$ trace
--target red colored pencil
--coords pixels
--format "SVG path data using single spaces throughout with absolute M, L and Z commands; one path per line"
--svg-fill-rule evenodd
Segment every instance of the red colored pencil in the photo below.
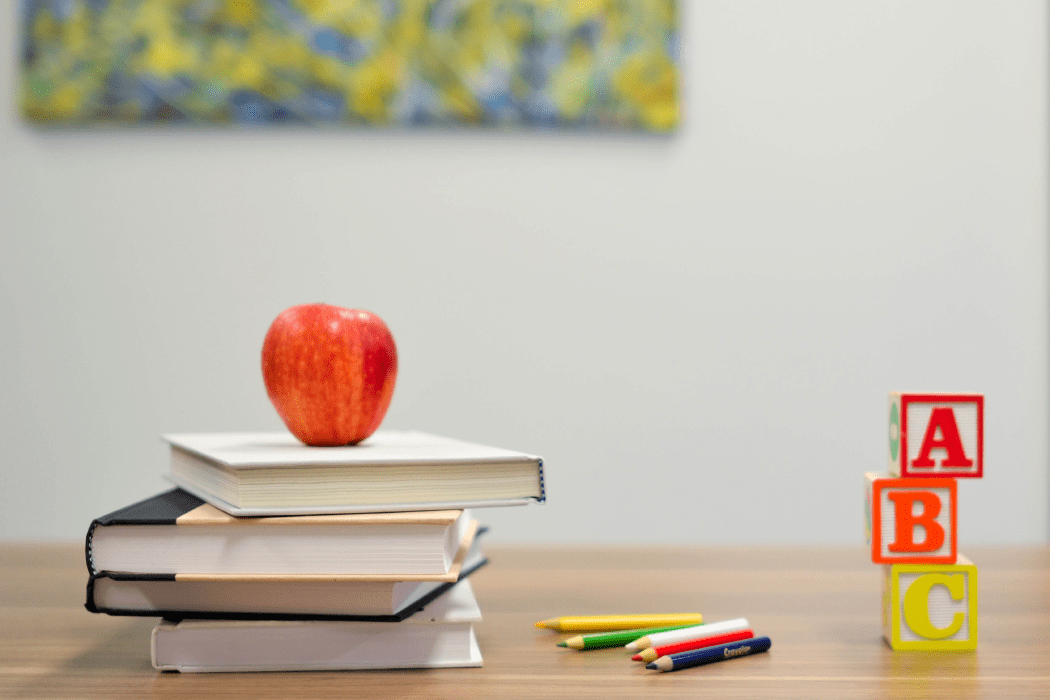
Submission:
M 650 663 L 660 657 L 705 647 L 719 645 L 754 637 L 753 629 L 747 629 L 670 644 L 660 647 L 651 647 L 633 656 L 632 660 Z

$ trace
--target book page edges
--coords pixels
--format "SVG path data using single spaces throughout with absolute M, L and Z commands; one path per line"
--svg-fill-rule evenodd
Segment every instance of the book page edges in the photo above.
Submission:
M 274 506 L 242 507 L 231 504 L 220 498 L 199 488 L 187 481 L 169 473 L 163 477 L 180 488 L 214 505 L 221 510 L 239 517 L 287 516 L 300 515 L 324 515 L 354 513 L 373 513 L 438 510 L 459 510 L 471 508 L 520 506 L 535 502 L 542 503 L 546 501 L 545 492 L 541 491 L 541 498 L 531 496 L 518 498 L 405 503 L 304 506 Z
M 447 573 L 442 575 L 422 574 L 353 574 L 349 575 L 311 574 L 297 574 L 293 575 L 281 574 L 175 574 L 175 581 L 319 581 L 334 582 L 363 581 L 391 582 L 404 581 L 426 581 L 453 582 L 458 580 L 463 565 L 477 532 L 478 524 L 477 520 L 471 520 L 466 529 L 455 557 Z
M 255 517 L 235 517 L 209 503 L 205 503 L 177 518 L 176 525 L 242 525 L 247 524 L 260 525 L 271 524 L 276 526 L 299 525 L 334 525 L 338 524 L 361 525 L 407 524 L 412 525 L 451 525 L 462 515 L 462 509 L 452 510 L 430 510 L 409 512 L 352 513 L 320 514 L 307 516 Z
M 157 665 L 156 653 L 151 648 L 151 660 L 154 668 L 161 671 L 189 673 L 246 672 L 338 671 L 405 669 L 470 668 L 483 667 L 483 660 L 473 626 L 469 631 L 468 658 L 424 662 L 398 662 L 387 659 L 381 662 L 369 662 L 360 664 L 310 665 L 296 664 L 248 666 L 203 666 Z M 169 623 L 163 621 L 154 628 L 154 635 L 158 628 Z

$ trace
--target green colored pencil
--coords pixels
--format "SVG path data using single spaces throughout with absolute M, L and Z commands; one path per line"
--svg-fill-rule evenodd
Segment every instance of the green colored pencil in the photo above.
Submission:
M 580 650 L 584 650 L 622 646 L 650 634 L 697 626 L 693 624 L 663 627 L 627 630 L 587 635 L 578 635 L 562 642 L 558 643 L 558 647 L 565 647 Z

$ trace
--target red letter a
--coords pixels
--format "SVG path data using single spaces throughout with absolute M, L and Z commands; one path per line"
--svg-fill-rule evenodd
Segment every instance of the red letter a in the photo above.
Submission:
M 946 449 L 947 455 L 941 462 L 941 468 L 960 468 L 973 466 L 973 461 L 967 458 L 964 451 L 952 408 L 948 407 L 936 407 L 932 411 L 919 455 L 912 463 L 911 467 L 935 467 L 934 461 L 930 457 L 931 449 Z M 939 428 L 941 439 L 936 438 Z

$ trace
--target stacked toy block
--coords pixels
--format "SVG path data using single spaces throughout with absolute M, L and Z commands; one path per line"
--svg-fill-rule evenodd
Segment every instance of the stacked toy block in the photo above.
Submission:
M 866 522 L 873 563 L 883 564 L 883 635 L 893 650 L 975 650 L 978 633 L 978 568 L 957 551 L 957 479 L 983 477 L 983 395 L 890 393 L 889 405 L 889 463 L 887 474 L 867 474 Z

